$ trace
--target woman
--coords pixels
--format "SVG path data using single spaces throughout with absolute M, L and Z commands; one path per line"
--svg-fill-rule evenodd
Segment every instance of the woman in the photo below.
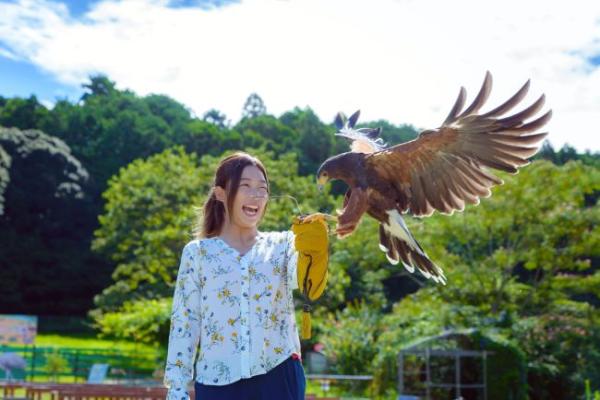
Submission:
M 247 153 L 237 152 L 223 159 L 218 166 L 210 195 L 203 208 L 202 229 L 195 240 L 190 241 L 183 248 L 174 295 L 164 384 L 168 389 L 167 399 L 188 400 L 187 385 L 195 379 L 195 398 L 204 400 L 213 399 L 275 399 L 279 400 L 304 399 L 306 381 L 301 361 L 300 344 L 295 318 L 292 290 L 298 287 L 297 276 L 298 250 L 305 254 L 302 235 L 308 232 L 311 238 L 319 237 L 318 251 L 327 251 L 327 226 L 323 223 L 307 222 L 309 229 L 303 226 L 302 234 L 295 235 L 294 231 L 262 232 L 257 229 L 266 211 L 269 193 L 269 184 L 266 170 L 261 162 Z

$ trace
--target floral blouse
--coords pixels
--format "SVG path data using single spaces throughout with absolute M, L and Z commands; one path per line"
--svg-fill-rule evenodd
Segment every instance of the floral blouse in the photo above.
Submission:
M 292 290 L 298 287 L 296 274 L 298 254 L 294 246 L 294 233 L 290 231 L 277 232 L 258 232 L 257 240 L 251 249 L 242 255 L 219 237 L 192 240 L 184 246 L 174 292 L 164 384 L 168 389 L 167 399 L 188 400 L 187 386 L 194 378 L 199 383 L 210 385 L 224 385 L 267 372 L 287 359 L 293 353 L 300 355 L 300 342 L 296 325 Z

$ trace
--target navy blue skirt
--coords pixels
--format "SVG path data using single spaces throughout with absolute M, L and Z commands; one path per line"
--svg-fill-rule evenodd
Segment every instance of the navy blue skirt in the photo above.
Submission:
M 231 384 L 219 386 L 211 385 L 205 385 L 195 381 L 195 400 L 305 400 L 305 394 L 306 382 L 301 360 L 290 356 L 289 358 L 265 374 L 258 375 L 248 378 L 239 380 Z

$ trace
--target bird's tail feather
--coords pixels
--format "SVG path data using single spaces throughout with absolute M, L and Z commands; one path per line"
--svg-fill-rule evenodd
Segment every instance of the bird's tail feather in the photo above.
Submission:
M 431 261 L 408 229 L 399 213 L 393 211 L 390 215 L 390 225 L 389 229 L 385 227 L 383 223 L 379 226 L 380 242 L 379 248 L 385 252 L 389 262 L 395 265 L 401 261 L 405 268 L 412 273 L 417 269 L 428 279 L 432 279 L 436 282 L 446 284 L 446 278 L 441 268 Z

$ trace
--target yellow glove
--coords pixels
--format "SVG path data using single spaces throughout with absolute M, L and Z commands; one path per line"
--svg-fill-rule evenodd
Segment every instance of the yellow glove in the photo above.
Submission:
M 298 252 L 297 278 L 299 287 L 305 299 L 305 303 L 303 309 L 302 338 L 307 340 L 311 335 L 311 324 L 310 320 L 311 302 L 319 298 L 322 294 L 326 286 L 328 275 L 328 258 L 329 254 L 328 247 L 329 242 L 328 233 L 328 227 L 325 221 L 325 214 L 316 213 L 305 217 L 295 217 L 292 226 L 292 230 L 295 235 L 295 248 Z

